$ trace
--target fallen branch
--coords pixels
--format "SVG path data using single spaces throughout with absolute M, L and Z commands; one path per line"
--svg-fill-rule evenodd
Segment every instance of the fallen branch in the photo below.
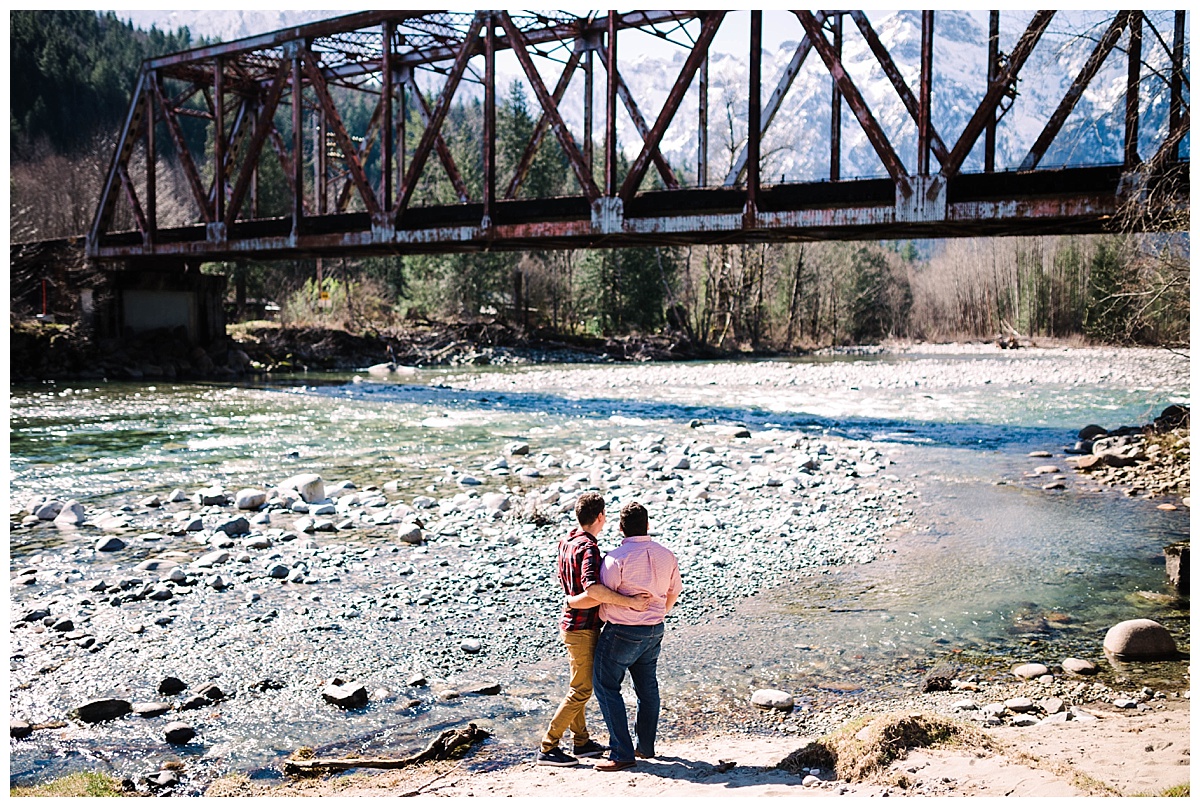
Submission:
M 422 751 L 415 755 L 403 758 L 344 758 L 340 759 L 324 758 L 303 759 L 294 757 L 284 761 L 283 770 L 285 774 L 294 776 L 315 775 L 331 772 L 339 772 L 357 768 L 397 769 L 430 761 L 461 758 L 470 747 L 489 737 L 490 733 L 471 723 L 464 729 L 451 729 L 444 731 Z

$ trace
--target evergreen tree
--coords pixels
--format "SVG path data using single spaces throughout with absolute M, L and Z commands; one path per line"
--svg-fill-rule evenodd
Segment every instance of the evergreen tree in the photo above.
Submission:
M 14 153 L 22 156 L 42 142 L 63 154 L 86 146 L 98 132 L 118 127 L 124 118 L 142 60 L 149 57 L 190 48 L 194 44 L 186 27 L 174 33 L 140 31 L 127 22 L 121 22 L 113 12 L 102 13 L 82 10 L 14 11 L 10 12 L 10 136 Z

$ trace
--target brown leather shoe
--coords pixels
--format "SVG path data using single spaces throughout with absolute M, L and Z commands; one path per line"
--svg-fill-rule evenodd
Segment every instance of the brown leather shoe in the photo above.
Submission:
M 635 757 L 642 759 L 650 759 L 654 758 L 654 754 L 647 754 L 639 750 L 635 750 Z
M 636 767 L 636 760 L 605 760 L 594 765 L 594 770 L 608 772 L 612 772 L 624 770 Z

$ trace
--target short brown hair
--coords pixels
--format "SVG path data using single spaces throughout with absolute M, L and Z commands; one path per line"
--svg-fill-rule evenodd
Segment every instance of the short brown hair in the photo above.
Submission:
M 648 514 L 644 506 L 635 501 L 625 505 L 620 512 L 620 530 L 625 537 L 646 535 L 648 531 Z
M 575 506 L 575 513 L 578 523 L 582 526 L 590 525 L 596 521 L 600 515 L 605 512 L 605 503 L 603 498 L 600 494 L 593 492 L 585 492 L 577 500 Z

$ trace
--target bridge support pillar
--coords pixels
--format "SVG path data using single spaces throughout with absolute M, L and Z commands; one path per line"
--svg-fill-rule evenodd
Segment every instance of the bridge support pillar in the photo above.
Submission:
M 206 345 L 225 336 L 224 294 L 227 280 L 224 276 L 185 271 L 182 263 L 167 262 L 150 267 L 143 266 L 107 273 L 107 288 L 103 295 L 94 295 L 91 301 L 97 336 L 116 337 L 161 329 L 186 334 L 187 341 L 194 345 Z

